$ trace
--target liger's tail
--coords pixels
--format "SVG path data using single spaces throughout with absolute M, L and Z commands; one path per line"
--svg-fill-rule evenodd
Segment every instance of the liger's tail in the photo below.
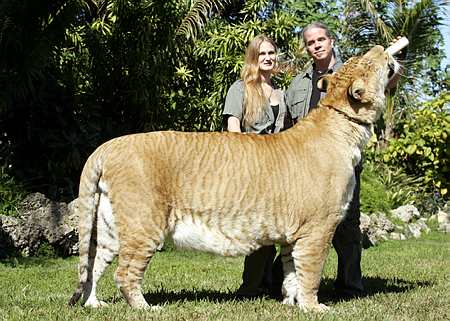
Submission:
M 88 159 L 83 169 L 80 180 L 79 192 L 79 196 L 73 209 L 78 214 L 79 218 L 79 283 L 74 293 L 70 299 L 68 305 L 72 306 L 76 304 L 82 296 L 84 289 L 88 282 L 89 270 L 93 268 L 93 263 L 95 254 L 95 250 L 91 249 L 91 246 L 95 246 L 92 242 L 93 231 L 96 218 L 99 199 L 98 186 L 102 173 L 102 165 L 101 154 L 97 150 Z

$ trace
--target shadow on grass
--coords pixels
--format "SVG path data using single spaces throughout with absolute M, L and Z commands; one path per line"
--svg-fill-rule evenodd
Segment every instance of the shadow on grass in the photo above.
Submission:
M 366 292 L 366 293 L 360 297 L 370 297 L 377 294 L 384 293 L 403 293 L 408 292 L 419 287 L 427 287 L 432 285 L 432 283 L 428 281 L 411 281 L 395 278 L 366 277 L 362 279 Z M 335 303 L 343 301 L 348 301 L 354 299 L 354 297 L 346 297 L 338 296 L 333 286 L 334 280 L 332 279 L 322 279 L 318 294 L 320 302 L 331 303 Z
M 218 303 L 230 301 L 251 300 L 253 299 L 238 297 L 235 292 L 225 292 L 210 290 L 182 290 L 178 292 L 168 291 L 163 288 L 153 292 L 149 292 L 144 295 L 148 303 L 152 305 L 164 304 L 177 302 L 190 301 L 200 301 L 204 300 Z M 363 278 L 366 289 L 366 295 L 363 297 L 369 297 L 379 293 L 402 293 L 410 291 L 418 287 L 430 286 L 432 282 L 427 282 L 417 281 L 413 282 L 395 278 L 389 279 L 374 277 Z M 345 298 L 337 296 L 333 286 L 334 279 L 322 279 L 318 295 L 320 302 L 331 304 L 343 301 L 347 301 L 354 298 Z M 264 296 L 265 299 L 280 299 Z M 122 298 L 117 298 L 113 301 L 120 300 Z
M 182 290 L 179 292 L 167 291 L 164 289 L 160 289 L 155 292 L 150 292 L 144 295 L 145 298 L 149 304 L 154 305 L 172 303 L 176 302 L 191 301 L 200 301 L 204 300 L 218 303 L 223 302 L 232 301 L 237 299 L 235 293 L 231 292 L 223 292 L 211 290 Z
M 410 291 L 418 287 L 427 287 L 432 285 L 432 282 L 426 281 L 409 281 L 397 278 L 393 278 L 387 279 L 376 277 L 363 278 L 367 293 L 368 297 L 379 293 L 401 293 Z

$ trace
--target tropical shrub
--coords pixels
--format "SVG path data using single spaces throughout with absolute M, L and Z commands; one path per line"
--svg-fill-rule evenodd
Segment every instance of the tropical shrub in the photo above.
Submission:
M 379 212 L 387 212 L 392 209 L 392 203 L 389 197 L 389 194 L 384 183 L 381 178 L 382 171 L 381 171 L 379 166 L 378 166 L 372 162 L 365 162 L 361 176 L 361 186 L 360 195 L 361 211 L 367 214 Z
M 172 122 L 172 129 L 176 125 L 178 129 L 187 130 L 221 130 L 221 114 L 227 90 L 233 82 L 239 79 L 246 46 L 253 37 L 262 33 L 272 37 L 279 47 L 281 71 L 274 80 L 279 87 L 286 88 L 295 74 L 305 67 L 307 60 L 299 39 L 300 28 L 315 20 L 320 20 L 335 26 L 337 11 L 335 4 L 325 5 L 319 1 L 314 0 L 302 1 L 285 1 L 281 2 L 273 1 L 250 0 L 244 2 L 238 7 L 232 7 L 221 15 L 211 20 L 204 30 L 204 34 L 195 41 L 192 48 L 185 48 L 176 66 L 177 71 L 169 86 L 165 95 L 169 108 L 167 114 Z
M 26 195 L 25 189 L 21 183 L 16 180 L 12 174 L 13 165 L 11 161 L 12 155 L 12 149 L 11 142 L 6 134 L 3 132 L 3 141 L 0 142 L 0 215 L 15 216 L 19 213 L 16 210 L 19 203 Z
M 430 216 L 444 206 L 445 201 L 443 198 L 429 190 L 424 182 L 424 178 L 407 174 L 403 168 L 390 166 L 378 159 L 374 161 L 365 161 L 361 179 L 361 194 L 360 198 L 361 204 L 361 212 L 368 213 L 382 212 L 387 213 L 391 210 L 403 205 L 410 204 L 415 206 L 423 216 Z
M 424 103 L 423 107 L 414 111 L 406 118 L 400 121 L 396 129 L 397 137 L 391 140 L 387 148 L 382 151 L 382 156 L 385 163 L 399 168 L 403 168 L 407 174 L 416 176 L 423 177 L 423 182 L 430 191 L 434 191 L 444 198 L 448 199 L 450 170 L 450 115 L 449 110 L 450 92 L 443 92 L 439 97 L 429 102 Z
M 21 187 L 21 184 L 14 179 L 11 175 L 7 174 L 7 168 L 3 167 L 0 167 L 0 215 L 15 216 L 18 214 L 17 207 L 20 201 L 26 196 L 25 189 Z

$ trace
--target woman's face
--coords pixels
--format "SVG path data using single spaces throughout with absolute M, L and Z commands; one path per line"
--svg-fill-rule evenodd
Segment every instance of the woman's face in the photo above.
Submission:
M 276 50 L 274 46 L 270 43 L 266 41 L 263 41 L 260 46 L 259 51 L 259 56 L 258 60 L 259 68 L 262 71 L 271 71 L 274 69 L 276 62 Z

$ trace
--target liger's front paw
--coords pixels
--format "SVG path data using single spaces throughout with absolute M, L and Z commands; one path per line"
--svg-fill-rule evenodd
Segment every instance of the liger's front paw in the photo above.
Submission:
M 291 305 L 295 305 L 295 297 L 287 297 L 283 298 L 282 304 Z
M 324 304 L 299 304 L 300 309 L 305 312 L 309 312 L 324 313 L 330 310 L 330 308 Z
M 85 307 L 98 308 L 105 307 L 109 305 L 105 302 L 100 300 L 94 299 L 90 299 L 92 300 L 87 300 L 84 305 Z

